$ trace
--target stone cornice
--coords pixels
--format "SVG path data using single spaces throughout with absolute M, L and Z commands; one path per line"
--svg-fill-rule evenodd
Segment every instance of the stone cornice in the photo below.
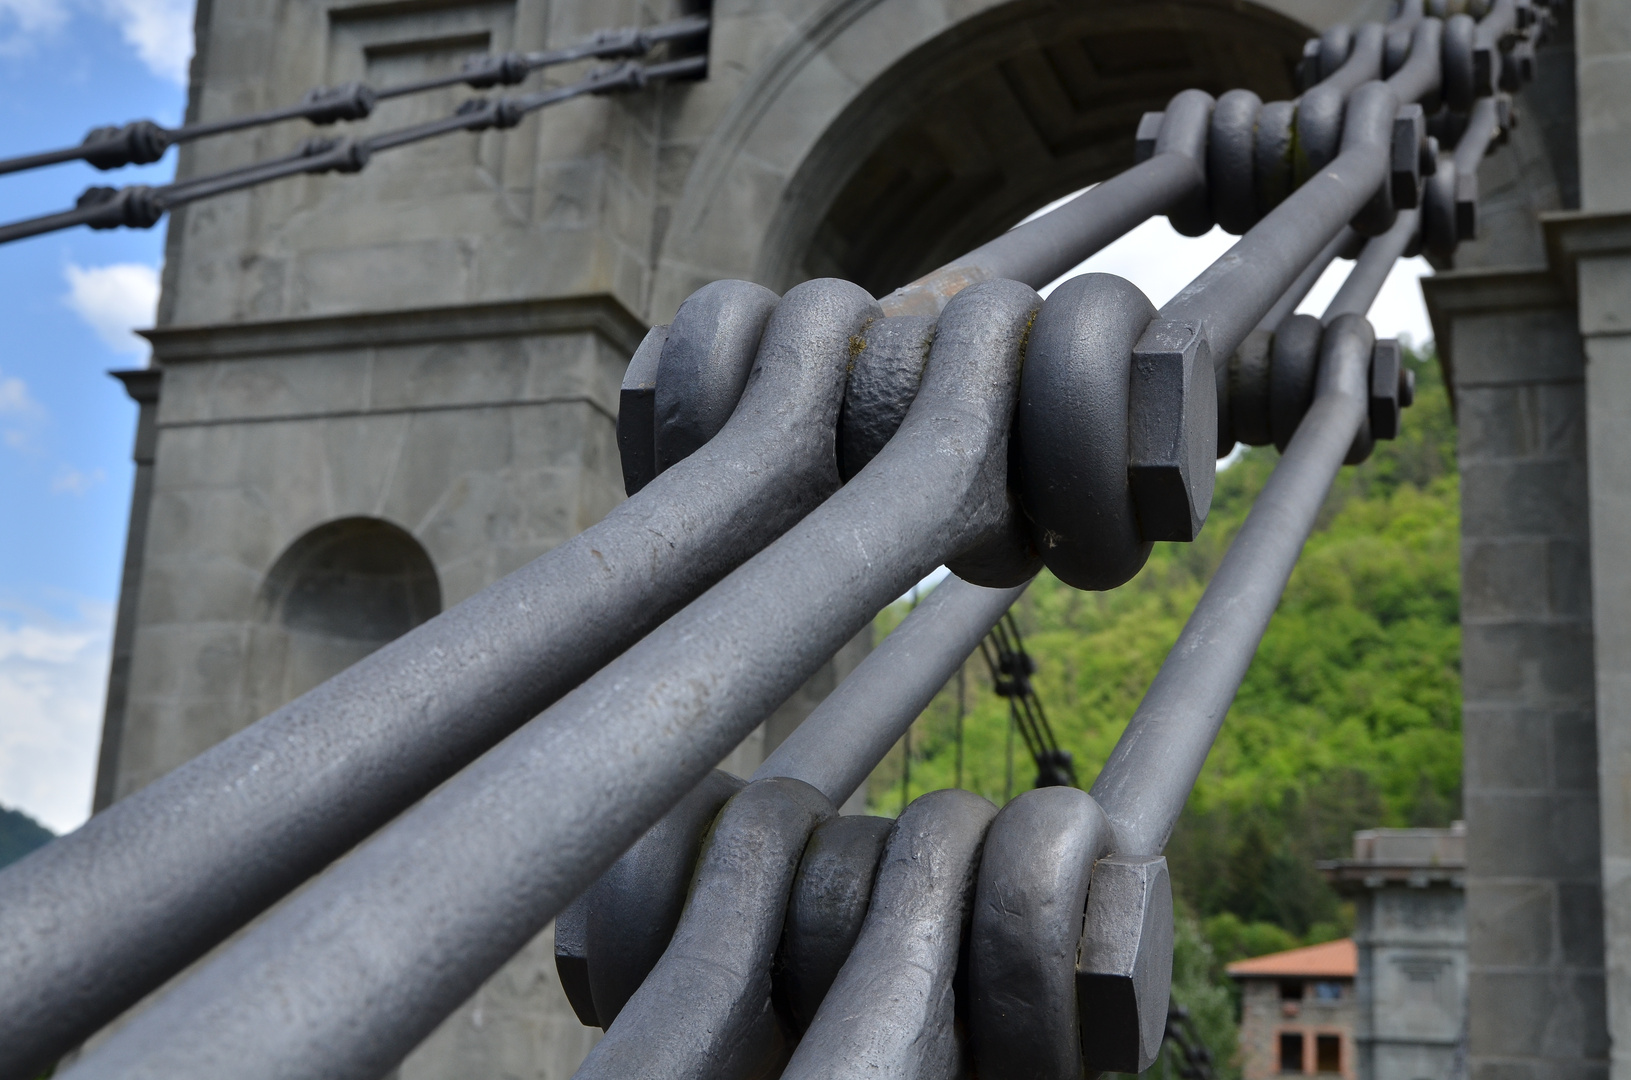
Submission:
M 649 328 L 615 298 L 604 293 L 589 296 L 373 312 L 305 319 L 163 327 L 138 332 L 153 344 L 154 362 L 159 365 L 308 352 L 488 338 L 505 338 L 579 331 L 591 331 L 631 355 Z
M 1631 255 L 1631 212 L 1562 211 L 1540 215 L 1551 270 L 1572 298 L 1578 293 L 1578 263 L 1582 257 Z

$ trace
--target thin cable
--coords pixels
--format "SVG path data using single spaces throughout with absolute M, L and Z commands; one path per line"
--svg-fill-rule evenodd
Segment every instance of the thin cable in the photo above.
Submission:
M 533 111 L 577 97 L 640 90 L 655 82 L 702 73 L 707 58 L 699 56 L 649 65 L 627 62 L 595 71 L 575 84 L 527 95 L 467 101 L 448 117 L 389 131 L 364 139 L 313 139 L 291 154 L 163 186 L 92 187 L 82 194 L 74 209 L 0 226 L 0 244 L 80 225 L 100 230 L 123 227 L 149 228 L 175 207 L 299 174 L 354 173 L 365 167 L 373 154 L 453 132 L 512 128 Z
M 360 81 L 312 89 L 296 104 L 235 117 L 168 128 L 148 119 L 93 129 L 79 145 L 0 160 L 0 175 L 82 159 L 101 170 L 157 161 L 173 145 L 222 134 L 299 119 L 322 125 L 366 119 L 379 101 L 461 84 L 478 89 L 517 84 L 541 68 L 587 59 L 631 59 L 646 55 L 661 43 L 699 36 L 709 31 L 710 23 L 706 16 L 691 16 L 653 27 L 601 31 L 587 42 L 559 49 L 527 53 L 479 54 L 467 58 L 459 72 L 378 89 Z

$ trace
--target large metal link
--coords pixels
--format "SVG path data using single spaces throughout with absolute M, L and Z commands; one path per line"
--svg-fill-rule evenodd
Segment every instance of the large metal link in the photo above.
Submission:
M 966 1056 L 953 1017 L 968 1008 L 980 1075 L 1074 1076 L 1083 1068 L 1143 1068 L 1164 1020 L 1171 953 L 1170 889 L 1160 851 L 1337 468 L 1395 432 L 1410 386 L 1395 344 L 1375 341 L 1362 317 L 1392 262 L 1418 242 L 1445 257 L 1476 228 L 1476 165 L 1509 121 L 1495 90 L 1524 71 L 1516 50 L 1545 27 L 1526 4 L 1499 0 L 1483 20 L 1409 3 L 1389 26 L 1328 33 L 1307 52 L 1308 91 L 1294 103 L 1187 91 L 1139 128 L 1142 164 L 876 304 L 851 285 L 811 282 L 781 299 L 742 281 L 706 286 L 639 349 L 624 383 L 619 438 L 631 500 L 593 529 L 0 876 L 0 961 L 21 974 L 0 995 L 0 1072 L 41 1062 L 156 985 L 440 782 L 435 791 L 75 1065 L 69 1077 L 379 1075 L 554 914 L 562 979 L 582 1019 L 611 1027 L 584 1075 L 741 1076 L 774 1070 L 791 1051 L 787 1075 L 958 1075 Z M 1239 441 L 1279 444 L 1285 456 L 1092 793 L 1036 792 L 1011 802 L 979 856 L 993 808 L 966 792 L 925 795 L 894 825 L 873 884 L 885 823 L 827 820 L 1017 593 L 948 582 L 761 769 L 762 777 L 715 814 L 736 783 L 709 771 L 732 745 L 894 595 L 942 561 L 977 583 L 1018 585 L 1044 560 L 1071 585 L 1110 588 L 1138 571 L 1154 539 L 1191 539 L 1206 517 L 1215 456 Z M 1068 281 L 1044 304 L 1030 291 L 1156 212 L 1187 233 L 1222 224 L 1244 238 L 1159 313 L 1129 283 L 1100 275 Z M 1324 320 L 1287 315 L 1355 231 L 1373 237 Z M 955 977 L 977 869 L 982 901 L 973 906 L 968 999 L 958 1003 Z M 1454 161 L 1435 162 L 1428 128 L 1458 140 Z M 448 776 L 553 700 L 557 703 L 449 781 Z M 489 843 L 468 843 L 494 820 L 526 822 Z M 52 937 L 42 919 L 88 931 Z

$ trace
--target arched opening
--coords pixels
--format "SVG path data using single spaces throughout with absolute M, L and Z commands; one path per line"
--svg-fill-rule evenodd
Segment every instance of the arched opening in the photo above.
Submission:
M 441 592 L 435 569 L 425 550 L 408 532 L 386 521 L 355 516 L 326 523 L 299 537 L 275 562 L 259 591 L 256 632 L 249 665 L 251 692 L 261 715 L 301 694 L 437 614 L 441 608 Z
M 880 296 L 989 239 L 1054 198 L 1115 174 L 1132 164 L 1134 132 L 1142 112 L 1162 109 L 1174 93 L 1194 86 L 1216 94 L 1235 87 L 1252 89 L 1268 101 L 1294 96 L 1294 66 L 1310 30 L 1290 18 L 1250 4 L 1213 2 L 1060 4 L 1041 0 L 1023 0 L 995 8 L 942 34 L 904 56 L 857 95 L 821 136 L 787 188 L 771 223 L 761 257 L 761 279 L 781 288 L 811 277 L 832 275 L 855 281 Z

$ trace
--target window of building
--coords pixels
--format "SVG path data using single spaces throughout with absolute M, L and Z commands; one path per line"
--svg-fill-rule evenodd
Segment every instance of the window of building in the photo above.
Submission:
M 1316 1037 L 1316 1071 L 1321 1074 L 1342 1072 L 1341 1036 L 1333 1034 L 1321 1034 Z
M 1339 1000 L 1342 996 L 1343 988 L 1341 983 L 1328 981 L 1314 983 L 1313 995 L 1316 1000 L 1331 1001 Z
M 1282 1073 L 1303 1074 L 1304 1035 L 1299 1032 L 1282 1032 L 1279 1036 L 1279 1068 Z
M 1304 994 L 1304 983 L 1299 980 L 1282 980 L 1279 984 L 1280 1000 L 1285 1001 L 1300 1001 Z

